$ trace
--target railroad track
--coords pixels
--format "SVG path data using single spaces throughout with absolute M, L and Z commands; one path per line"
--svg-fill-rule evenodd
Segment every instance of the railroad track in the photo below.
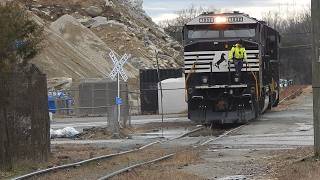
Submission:
M 107 160 L 132 153 L 137 153 L 147 149 L 148 148 L 157 144 L 162 144 L 176 140 L 177 140 L 204 129 L 204 127 L 201 127 L 186 133 L 182 135 L 166 140 L 161 140 L 150 143 L 139 148 L 134 149 L 117 153 L 110 154 L 89 159 L 78 162 L 50 168 L 37 171 L 17 177 L 12 180 L 22 180 L 36 178 L 60 171 L 73 168 L 80 168 L 90 163 L 95 162 Z M 119 175 L 130 170 L 147 164 L 154 163 L 171 158 L 177 154 L 175 153 L 167 153 L 167 154 L 150 160 L 150 159 L 126 167 L 104 175 L 99 178 L 99 180 L 106 179 Z M 240 129 L 245 125 L 229 130 L 219 136 L 214 138 L 205 137 L 204 142 L 199 145 L 194 145 L 193 148 L 197 148 L 208 144 L 213 141 L 215 141 L 224 137 Z
M 112 173 L 108 174 L 104 176 L 97 180 L 105 180 L 115 176 L 120 175 L 120 174 L 141 166 L 148 164 L 153 163 L 167 159 L 177 154 L 175 153 L 174 153 L 156 159 L 154 160 L 148 161 L 131 166 L 124 168 Z M 225 137 L 239 130 L 243 127 L 247 125 L 248 124 L 245 124 L 238 127 L 232 128 L 232 129 L 225 132 L 219 136 L 218 137 L 210 138 L 205 141 L 199 145 L 197 146 L 198 145 L 193 146 L 193 148 L 197 148 L 201 146 L 204 146 L 212 142 L 216 141 Z M 296 91 L 292 93 L 286 97 L 282 99 L 279 103 L 280 104 L 282 103 L 293 96 L 297 95 L 299 93 L 304 89 L 302 88 L 301 88 Z M 175 140 L 186 136 L 193 133 L 194 132 L 190 132 L 190 133 L 171 139 L 174 140 Z
M 130 150 L 112 154 L 110 154 L 89 159 L 78 162 L 50 168 L 41 170 L 27 174 L 12 179 L 15 180 L 23 180 L 38 176 L 43 175 L 61 170 L 77 167 L 79 167 L 89 163 L 108 159 L 123 155 L 141 151 L 156 144 L 169 142 L 172 141 L 180 139 L 203 129 L 203 127 L 201 127 L 194 130 L 181 135 L 174 138 L 163 141 L 156 141 L 143 146 L 142 147 Z M 177 153 L 170 153 L 172 154 L 165 155 L 152 160 L 149 160 L 129 166 L 124 168 L 110 173 L 98 179 L 101 180 L 108 179 L 130 170 L 147 164 L 154 163 L 173 157 Z M 247 125 L 248 124 L 245 124 L 227 131 L 217 137 L 209 138 L 205 139 L 205 141 L 199 145 L 194 145 L 193 148 L 197 148 L 218 140 L 241 129 L 243 127 Z M 282 99 L 279 103 L 280 104 L 300 92 L 304 88 L 301 88 Z

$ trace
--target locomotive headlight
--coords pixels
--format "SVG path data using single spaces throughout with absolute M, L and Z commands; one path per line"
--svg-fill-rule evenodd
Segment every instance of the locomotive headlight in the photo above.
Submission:
M 208 77 L 207 76 L 203 76 L 202 79 L 202 83 L 207 84 L 208 82 Z
M 227 18 L 222 16 L 219 16 L 215 18 L 215 23 L 221 23 L 219 24 L 226 23 L 227 22 Z
M 235 77 L 234 80 L 237 84 L 239 81 L 239 77 Z

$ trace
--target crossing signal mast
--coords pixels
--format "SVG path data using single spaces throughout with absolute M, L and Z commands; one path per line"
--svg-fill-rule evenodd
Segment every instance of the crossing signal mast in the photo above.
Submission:
M 313 76 L 313 97 L 314 129 L 314 152 L 316 157 L 320 157 L 320 56 L 319 52 L 320 44 L 319 42 L 320 38 L 320 30 L 319 32 L 320 24 L 320 0 L 311 0 L 312 21 L 313 43 L 313 62 L 312 66 Z

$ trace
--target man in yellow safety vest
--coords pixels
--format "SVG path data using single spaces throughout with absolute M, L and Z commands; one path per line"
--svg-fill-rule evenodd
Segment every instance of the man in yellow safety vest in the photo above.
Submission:
M 241 70 L 242 70 L 244 61 L 248 60 L 247 59 L 246 49 L 242 46 L 242 42 L 240 41 L 236 43 L 229 52 L 229 58 L 228 56 L 229 61 L 234 63 L 236 72 L 236 76 L 240 76 Z

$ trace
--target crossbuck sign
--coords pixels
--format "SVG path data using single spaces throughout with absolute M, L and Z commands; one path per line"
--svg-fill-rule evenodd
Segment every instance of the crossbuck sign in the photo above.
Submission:
M 113 80 L 117 80 L 117 96 L 115 99 L 116 104 L 118 108 L 117 119 L 120 126 L 121 128 L 120 120 L 121 106 L 123 102 L 123 101 L 120 96 L 120 75 L 125 82 L 128 80 L 127 74 L 126 76 L 124 69 L 123 68 L 123 67 L 126 62 L 131 56 L 131 55 L 124 54 L 120 60 L 118 60 L 118 55 L 113 51 L 112 50 L 109 54 L 109 55 L 113 62 L 114 66 L 113 70 L 112 71 L 109 76 Z
M 120 75 L 125 82 L 128 80 L 127 74 L 126 76 L 124 69 L 123 68 L 123 67 L 126 62 L 130 57 L 131 55 L 124 54 L 124 55 L 119 61 L 116 54 L 112 51 L 109 54 L 109 55 L 113 62 L 114 66 L 113 70 L 112 71 L 109 76 L 112 80 L 116 80 L 118 74 L 119 75 Z

